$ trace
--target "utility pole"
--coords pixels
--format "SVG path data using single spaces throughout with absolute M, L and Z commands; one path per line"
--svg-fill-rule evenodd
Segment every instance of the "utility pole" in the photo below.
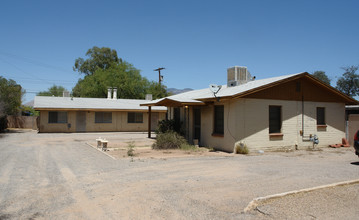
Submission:
M 160 67 L 162 68 L 158 68 L 153 71 L 158 71 L 159 75 L 159 85 L 161 85 L 161 81 L 163 81 L 163 76 L 162 76 L 160 71 L 166 68 Z

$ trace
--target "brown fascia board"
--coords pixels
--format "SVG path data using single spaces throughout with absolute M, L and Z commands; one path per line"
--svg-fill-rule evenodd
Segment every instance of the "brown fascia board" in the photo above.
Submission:
M 246 91 L 242 93 L 240 93 L 230 96 L 219 97 L 221 101 L 222 100 L 227 100 L 236 98 L 240 98 L 247 95 L 266 89 L 273 87 L 282 83 L 297 79 L 303 77 L 303 75 L 308 74 L 307 72 L 303 72 L 303 73 L 284 79 L 268 84 L 255 88 L 251 90 Z M 214 96 L 213 98 L 199 99 L 201 101 L 212 101 L 217 99 Z
M 39 111 L 88 111 L 97 112 L 106 111 L 106 112 L 110 111 L 115 112 L 146 112 L 149 110 L 147 109 L 142 109 L 144 110 L 138 109 L 87 109 L 75 108 L 77 109 L 71 108 L 34 108 L 34 110 Z M 153 110 L 153 109 L 150 111 L 155 112 L 167 112 L 167 110 Z
M 359 103 L 357 100 L 347 95 L 335 88 L 330 85 L 327 84 L 317 79 L 310 74 L 307 74 L 306 77 L 313 81 L 313 82 L 318 84 L 318 85 L 323 87 L 335 93 L 340 96 L 344 99 L 346 100 L 345 104 L 352 105 L 358 105 Z
M 196 103 L 188 102 L 183 102 L 177 101 L 170 99 L 169 99 L 166 98 L 161 101 L 157 103 L 144 104 L 140 104 L 140 106 L 162 106 L 179 107 L 189 105 L 187 106 L 198 105 L 204 105 L 206 104 L 202 102 L 200 103 L 194 102 Z
M 281 80 L 250 90 L 242 93 L 231 96 L 220 97 L 221 100 L 225 100 L 234 99 L 240 98 L 260 91 L 266 89 L 279 85 L 279 84 L 295 80 L 301 78 L 306 77 L 310 79 L 315 83 L 330 90 L 330 91 L 335 93 L 342 97 L 345 101 L 345 104 L 359 104 L 359 102 L 343 93 L 331 86 L 324 83 L 312 76 L 307 72 L 304 72 L 297 75 Z M 213 97 L 213 98 L 204 99 L 200 99 L 200 101 L 212 101 L 217 99 Z

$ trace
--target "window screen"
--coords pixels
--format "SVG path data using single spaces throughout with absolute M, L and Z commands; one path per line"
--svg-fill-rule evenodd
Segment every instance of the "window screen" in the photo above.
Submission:
M 326 124 L 325 119 L 325 108 L 323 107 L 317 107 L 317 125 L 324 125 Z
M 95 123 L 112 123 L 112 112 L 95 112 Z
M 143 113 L 141 112 L 129 112 L 128 115 L 128 123 L 143 123 Z
M 214 133 L 217 134 L 224 134 L 224 106 L 222 105 L 216 105 L 214 109 Z
M 281 133 L 281 127 L 282 123 L 281 114 L 281 106 L 269 106 L 269 133 Z
M 48 121 L 50 123 L 67 123 L 67 112 L 57 111 L 50 111 L 48 115 L 49 116 Z

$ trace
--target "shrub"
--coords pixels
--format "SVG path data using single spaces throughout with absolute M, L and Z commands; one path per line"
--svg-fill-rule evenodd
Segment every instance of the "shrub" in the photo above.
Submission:
M 6 131 L 4 130 L 7 129 L 7 125 L 8 121 L 7 120 L 7 116 L 5 115 L 1 116 L 0 117 L 0 132 Z
M 186 143 L 187 144 L 182 144 L 180 147 L 181 150 L 188 151 L 195 151 L 199 150 L 199 148 L 193 145 L 188 144 Z
M 181 145 L 186 144 L 188 144 L 184 137 L 183 137 L 177 133 L 172 131 L 169 131 L 164 133 L 160 133 L 157 135 L 156 142 L 152 145 L 152 149 L 180 149 Z
M 238 154 L 248 154 L 249 152 L 249 151 L 246 144 L 241 142 L 237 143 L 235 145 L 235 152 L 233 153 Z
M 136 154 L 134 154 L 134 150 L 135 144 L 134 146 L 133 142 L 132 142 L 128 144 L 127 149 L 128 147 L 127 154 L 128 156 L 132 157 Z
M 162 120 L 158 122 L 158 126 L 157 133 L 165 133 L 169 131 L 174 131 L 175 127 L 175 121 L 173 120 Z

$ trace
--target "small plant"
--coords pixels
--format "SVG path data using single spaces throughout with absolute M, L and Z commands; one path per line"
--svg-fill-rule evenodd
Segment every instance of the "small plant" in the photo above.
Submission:
M 156 142 L 152 145 L 152 149 L 180 149 L 182 145 L 187 144 L 188 146 L 188 144 L 184 137 L 183 137 L 177 133 L 172 131 L 168 131 L 164 133 L 160 133 L 157 135 Z
M 133 142 L 132 142 L 128 144 L 127 148 L 128 150 L 127 149 L 127 154 L 129 157 L 133 157 L 135 155 L 134 152 L 134 148 L 135 146 Z
M 162 120 L 158 122 L 158 128 L 156 132 L 159 133 L 165 133 L 169 131 L 174 131 L 175 125 L 175 121 L 173 120 Z
M 182 144 L 180 147 L 181 150 L 188 151 L 198 151 L 199 149 L 199 148 L 193 145 L 187 144 Z
M 8 121 L 7 122 L 7 117 L 5 114 L 4 116 L 0 116 L 0 132 L 6 131 L 4 130 L 7 129 L 7 125 Z
M 216 150 L 212 147 L 211 147 L 207 149 L 209 150 L 207 151 L 212 152 L 216 152 Z
M 234 153 L 237 154 L 248 154 L 249 152 L 247 145 L 244 143 L 240 142 L 235 144 L 235 149 Z

